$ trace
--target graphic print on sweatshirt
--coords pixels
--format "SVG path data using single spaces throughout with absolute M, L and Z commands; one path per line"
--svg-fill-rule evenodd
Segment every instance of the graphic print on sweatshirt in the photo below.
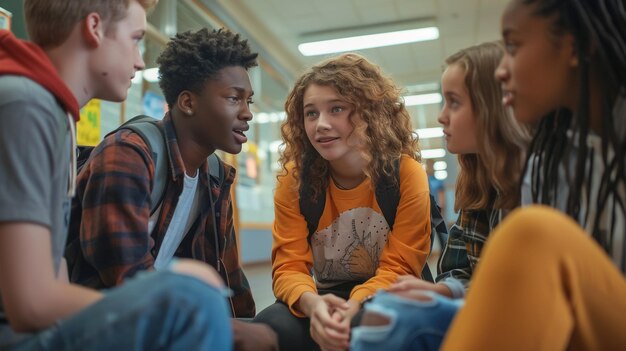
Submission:
M 364 207 L 350 209 L 342 213 L 328 226 L 316 232 L 311 239 L 311 244 L 314 261 L 314 275 L 319 288 L 328 288 L 343 283 L 364 281 L 374 276 L 389 233 L 389 226 L 383 215 L 370 208 Z

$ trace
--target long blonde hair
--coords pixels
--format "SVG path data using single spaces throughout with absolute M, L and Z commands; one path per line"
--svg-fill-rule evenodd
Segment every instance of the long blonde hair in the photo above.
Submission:
M 482 209 L 491 208 L 512 209 L 520 204 L 520 191 L 519 184 L 526 153 L 531 137 L 528 127 L 521 125 L 502 104 L 502 89 L 493 75 L 504 53 L 502 46 L 496 42 L 488 42 L 461 50 L 447 58 L 445 62 L 448 66 L 458 65 L 465 70 L 465 84 L 470 96 L 474 116 L 476 120 L 476 129 L 482 133 L 477 139 L 478 153 L 458 155 L 460 170 L 457 180 L 455 200 L 455 210 L 464 209 Z
M 354 133 L 360 141 L 360 151 L 367 164 L 365 174 L 369 176 L 374 184 L 383 175 L 390 176 L 394 168 L 394 162 L 404 153 L 420 161 L 418 138 L 413 131 L 409 114 L 401 100 L 400 91 L 393 81 L 382 73 L 379 67 L 371 63 L 365 57 L 351 53 L 326 60 L 312 67 L 297 80 L 285 103 L 287 119 L 281 126 L 281 134 L 286 146 L 279 158 L 284 171 L 279 177 L 287 174 L 287 165 L 293 162 L 294 168 L 293 176 L 297 179 L 297 186 L 300 186 L 301 172 L 306 170 L 314 197 L 328 186 L 329 165 L 312 146 L 305 131 L 304 121 L 303 97 L 307 88 L 313 84 L 333 87 L 344 100 L 353 105 L 355 109 L 349 120 L 354 126 Z M 357 120 L 354 115 L 361 116 Z

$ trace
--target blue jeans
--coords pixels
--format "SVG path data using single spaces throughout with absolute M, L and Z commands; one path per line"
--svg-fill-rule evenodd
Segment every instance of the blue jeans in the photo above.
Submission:
M 226 302 L 219 290 L 197 279 L 167 271 L 143 272 L 120 287 L 106 291 L 103 299 L 73 316 L 40 333 L 30 335 L 9 350 L 21 351 L 42 350 L 173 350 L 232 350 L 232 337 L 231 324 Z
M 407 350 L 438 350 L 445 334 L 453 318 L 463 303 L 462 299 L 455 300 L 430 292 L 423 292 L 432 299 L 429 301 L 421 301 L 411 300 L 383 291 L 379 291 L 371 302 L 365 305 L 365 313 L 372 312 L 385 316 L 390 320 L 390 324 L 383 326 L 360 326 L 352 329 L 350 351 L 384 350 L 388 351 Z

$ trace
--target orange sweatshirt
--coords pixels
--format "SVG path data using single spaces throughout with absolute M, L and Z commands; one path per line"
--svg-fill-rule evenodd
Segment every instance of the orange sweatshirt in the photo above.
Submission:
M 404 154 L 400 163 L 400 198 L 393 230 L 391 231 L 376 200 L 374 187 L 369 178 L 352 190 L 339 190 L 331 180 L 327 190 L 325 207 L 310 245 L 307 240 L 308 232 L 306 222 L 300 212 L 298 191 L 294 186 L 296 181 L 289 167 L 287 176 L 279 178 L 275 196 L 275 219 L 273 227 L 273 246 L 272 253 L 273 275 L 273 289 L 276 297 L 287 304 L 295 315 L 303 317 L 302 313 L 293 307 L 305 291 L 317 293 L 317 288 L 328 288 L 341 283 L 366 281 L 352 290 L 349 298 L 359 301 L 381 289 L 387 288 L 398 276 L 407 274 L 420 275 L 430 250 L 430 203 L 427 176 L 422 165 Z M 310 275 L 311 270 L 316 280 Z

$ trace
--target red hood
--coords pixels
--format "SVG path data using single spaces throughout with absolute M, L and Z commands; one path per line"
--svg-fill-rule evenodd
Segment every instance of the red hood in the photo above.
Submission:
M 17 75 L 26 77 L 36 82 L 51 92 L 72 116 L 77 122 L 80 118 L 78 102 L 73 94 L 59 75 L 46 54 L 40 47 L 33 43 L 20 40 L 16 38 L 10 31 L 4 30 L 0 30 L 0 75 L 5 74 Z

